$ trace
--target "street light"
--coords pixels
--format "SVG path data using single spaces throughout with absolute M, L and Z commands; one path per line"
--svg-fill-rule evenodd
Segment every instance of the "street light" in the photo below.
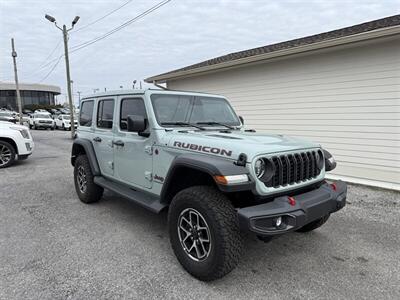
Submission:
M 65 24 L 62 27 L 62 28 L 57 25 L 56 19 L 52 16 L 45 14 L 45 18 L 52 23 L 54 23 L 57 28 L 62 31 L 63 35 L 64 44 L 65 60 L 66 67 L 67 85 L 67 89 L 69 101 L 69 106 L 71 113 L 70 118 L 71 124 L 74 124 L 74 105 L 73 103 L 71 86 L 72 81 L 70 77 L 69 55 L 68 52 L 68 32 L 74 28 L 80 17 L 76 16 L 72 22 L 72 27 L 68 29 L 67 28 Z M 71 125 L 71 137 L 74 138 L 75 136 L 75 127 Z

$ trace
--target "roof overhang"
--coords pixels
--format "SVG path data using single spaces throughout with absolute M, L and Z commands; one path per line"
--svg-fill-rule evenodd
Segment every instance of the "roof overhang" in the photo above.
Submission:
M 19 85 L 19 89 L 25 91 L 41 91 L 50 92 L 55 94 L 59 94 L 62 92 L 61 91 L 60 87 L 52 85 L 36 84 L 20 83 Z M 1 82 L 0 83 L 0 90 L 16 90 L 16 86 L 15 83 Z
M 383 28 L 343 37 L 317 42 L 311 44 L 298 46 L 290 48 L 247 57 L 196 68 L 185 70 L 177 70 L 147 78 L 145 81 L 149 83 L 164 83 L 168 81 L 217 71 L 228 68 L 237 67 L 246 64 L 263 62 L 280 57 L 290 56 L 302 53 L 319 50 L 345 45 L 348 45 L 356 43 L 400 34 L 400 26 L 393 26 L 391 27 Z

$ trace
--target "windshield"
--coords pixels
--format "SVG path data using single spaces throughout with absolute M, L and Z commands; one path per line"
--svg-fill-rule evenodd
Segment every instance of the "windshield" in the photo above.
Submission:
M 240 126 L 240 121 L 232 108 L 229 104 L 228 101 L 222 98 L 202 96 L 176 95 L 158 94 L 153 94 L 151 97 L 152 102 L 157 121 L 161 125 L 164 123 L 183 123 L 200 124 L 211 123 L 208 125 L 219 125 L 217 123 L 233 126 Z
M 62 119 L 66 120 L 70 120 L 70 116 L 68 115 L 62 117 L 64 118 Z
M 8 112 L 0 112 L 0 116 L 11 116 L 12 114 Z
M 35 117 L 36 118 L 50 119 L 51 118 L 50 115 L 46 114 L 36 114 Z

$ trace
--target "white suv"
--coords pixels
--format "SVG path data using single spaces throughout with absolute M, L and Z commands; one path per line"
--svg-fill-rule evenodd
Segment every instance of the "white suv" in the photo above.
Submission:
M 32 154 L 34 147 L 34 143 L 31 135 L 28 128 L 24 126 L 12 124 L 9 122 L 0 121 L 0 168 L 4 168 L 9 166 L 13 164 L 16 159 L 21 160 L 28 158 L 28 156 Z
M 71 130 L 71 119 L 70 115 L 62 114 L 60 115 L 58 115 L 55 119 L 55 128 L 58 129 L 60 128 L 64 130 Z M 74 121 L 75 127 L 75 129 L 78 125 L 78 121 L 77 123 L 76 117 Z

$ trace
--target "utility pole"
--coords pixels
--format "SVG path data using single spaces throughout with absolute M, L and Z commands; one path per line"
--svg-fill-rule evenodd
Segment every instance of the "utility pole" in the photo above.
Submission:
M 71 138 L 73 139 L 75 137 L 74 114 L 74 110 L 75 112 L 72 96 L 71 84 L 70 71 L 69 61 L 68 48 L 68 32 L 73 29 L 75 25 L 78 21 L 80 17 L 76 16 L 72 22 L 72 27 L 68 29 L 67 28 L 65 23 L 61 29 L 57 24 L 55 18 L 51 16 L 46 14 L 45 17 L 46 19 L 55 24 L 56 27 L 61 30 L 63 34 L 65 58 L 66 69 L 67 83 L 67 88 L 69 104 L 70 111 L 71 131 Z
M 16 89 L 16 95 L 18 108 L 19 116 L 19 122 L 22 126 L 23 123 L 22 112 L 22 104 L 20 94 L 18 78 L 17 70 L 17 66 L 16 61 L 17 53 L 15 50 L 14 42 L 14 38 L 11 39 L 12 49 L 12 53 L 14 68 L 15 81 Z
M 81 98 L 81 91 L 77 91 L 78 96 L 78 100 L 79 106 L 80 108 Z

